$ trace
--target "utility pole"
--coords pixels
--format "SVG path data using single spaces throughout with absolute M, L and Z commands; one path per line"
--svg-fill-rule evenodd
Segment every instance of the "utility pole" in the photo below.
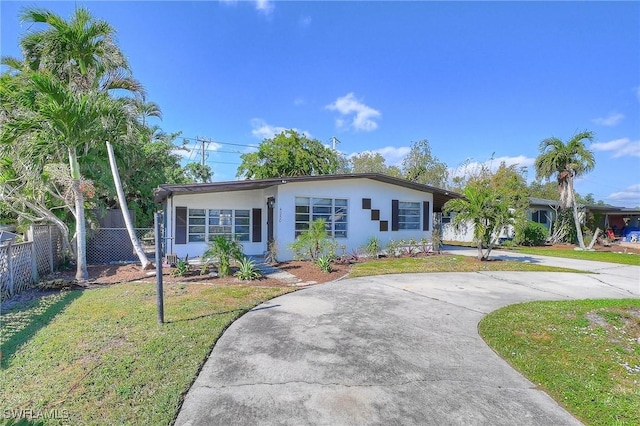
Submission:
M 204 169 L 205 163 L 205 140 L 203 137 L 201 140 L 202 147 L 201 145 L 201 164 L 203 167 Z
M 334 136 L 332 138 L 332 148 L 335 152 L 336 150 L 336 145 L 341 142 Z

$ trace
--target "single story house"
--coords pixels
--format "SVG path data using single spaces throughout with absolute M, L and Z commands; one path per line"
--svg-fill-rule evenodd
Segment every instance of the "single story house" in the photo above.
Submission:
M 391 240 L 432 238 L 434 212 L 439 213 L 447 201 L 460 195 L 445 190 L 377 173 L 352 174 L 291 177 L 193 184 L 162 185 L 155 190 L 155 201 L 163 204 L 166 252 L 182 257 L 198 257 L 207 249 L 207 243 L 218 234 L 242 242 L 245 255 L 263 255 L 268 249 L 268 243 L 272 241 L 276 244 L 278 260 L 291 260 L 294 254 L 288 246 L 314 219 L 325 219 L 328 232 L 348 252 L 360 248 L 372 237 L 377 237 L 383 247 Z
M 598 204 L 579 206 L 579 213 L 583 224 L 585 220 L 585 214 L 596 217 L 597 223 L 601 230 L 612 228 L 618 236 L 622 236 L 623 240 L 628 237 L 623 232 L 638 230 L 640 214 L 640 209 L 634 209 Z M 557 219 L 557 215 L 560 210 L 560 202 L 552 200 L 530 197 L 527 212 L 527 219 L 542 224 L 550 231 Z M 460 229 L 455 229 L 451 222 L 456 213 L 450 213 L 441 217 L 442 239 L 446 241 L 473 242 L 473 225 L 465 226 Z M 500 238 L 508 239 L 513 238 L 515 232 L 512 226 L 507 226 L 502 230 Z

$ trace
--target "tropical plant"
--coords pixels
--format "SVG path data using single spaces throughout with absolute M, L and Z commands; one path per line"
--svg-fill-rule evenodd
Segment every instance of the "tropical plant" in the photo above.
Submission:
M 78 8 L 68 22 L 48 10 L 28 8 L 21 13 L 22 20 L 35 25 L 44 24 L 45 29 L 28 33 L 20 42 L 25 58 L 24 62 L 11 58 L 3 58 L 3 63 L 9 67 L 8 78 L 14 81 L 8 102 L 3 99 L 3 128 L 0 143 L 20 146 L 22 154 L 31 151 L 31 157 L 39 157 L 42 165 L 65 162 L 66 166 L 57 168 L 65 173 L 58 174 L 58 181 L 73 204 L 72 211 L 76 225 L 75 233 L 77 266 L 76 279 L 87 280 L 86 255 L 85 199 L 96 193 L 92 183 L 83 177 L 78 156 L 88 153 L 96 144 L 113 139 L 115 129 L 122 130 L 123 122 L 126 128 L 137 120 L 118 121 L 126 117 L 131 104 L 124 98 L 110 98 L 109 90 L 120 89 L 138 93 L 143 88 L 131 77 L 126 59 L 114 42 L 114 31 L 108 23 L 93 19 L 86 9 Z
M 187 275 L 190 271 L 190 266 L 186 257 L 183 261 L 183 259 L 177 259 L 175 267 L 171 272 L 171 275 L 175 277 L 183 277 Z
M 285 130 L 271 139 L 266 139 L 258 146 L 258 151 L 241 155 L 242 162 L 237 171 L 237 176 L 247 179 L 256 179 L 280 177 L 330 174 L 335 173 L 339 165 L 338 154 L 333 150 L 324 146 L 319 140 L 310 139 L 294 130 Z
M 504 227 L 511 224 L 514 214 L 510 204 L 510 200 L 505 193 L 492 186 L 486 179 L 478 179 L 468 183 L 462 192 L 463 198 L 449 200 L 444 207 L 444 212 L 457 212 L 452 223 L 458 229 L 469 223 L 473 224 L 473 237 L 478 249 L 478 259 L 487 261 L 493 248 L 499 240 L 499 236 Z
M 209 244 L 207 249 L 202 256 L 203 260 L 212 262 L 217 264 L 218 270 L 218 275 L 221 277 L 225 277 L 229 275 L 232 260 L 242 260 L 244 257 L 242 250 L 242 245 L 237 241 L 223 237 L 225 236 L 216 236 Z
M 294 253 L 295 258 L 299 260 L 304 259 L 308 259 L 315 262 L 320 256 L 328 256 L 332 259 L 336 257 L 336 253 L 337 245 L 336 241 L 329 236 L 326 230 L 326 221 L 323 219 L 318 219 L 310 223 L 309 228 L 301 232 L 302 233 L 288 246 Z
M 328 256 L 320 256 L 315 262 L 316 266 L 318 266 L 321 271 L 327 273 L 333 272 L 332 271 L 332 261 L 330 257 Z
M 402 242 L 391 239 L 392 240 L 389 240 L 385 248 L 385 253 L 386 251 L 387 256 L 395 257 L 399 257 L 401 253 L 401 243 Z
M 368 257 L 372 259 L 378 258 L 381 250 L 381 245 L 379 239 L 375 236 L 371 236 L 368 240 L 364 247 L 364 250 Z
M 593 141 L 594 137 L 593 133 L 589 131 L 584 131 L 576 134 L 565 143 L 560 139 L 553 137 L 545 139 L 539 145 L 540 154 L 535 161 L 536 177 L 549 180 L 555 174 L 558 184 L 558 188 L 561 207 L 568 209 L 572 207 L 575 228 L 579 246 L 582 250 L 586 248 L 584 243 L 574 186 L 574 179 L 589 172 L 595 167 L 595 158 L 593 152 L 586 148 L 585 143 Z
M 262 276 L 260 272 L 256 267 L 255 262 L 245 255 L 238 263 L 238 269 L 234 275 L 238 278 L 242 280 L 246 280 L 250 281 L 261 277 Z

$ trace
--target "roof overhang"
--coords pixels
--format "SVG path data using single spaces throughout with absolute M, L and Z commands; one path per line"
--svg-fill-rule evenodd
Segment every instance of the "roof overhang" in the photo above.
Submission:
M 359 173 L 357 174 L 346 174 L 288 177 L 265 179 L 219 182 L 192 184 L 160 185 L 154 192 L 154 200 L 159 203 L 174 195 L 187 194 L 228 192 L 265 189 L 274 186 L 297 182 L 308 182 L 353 179 L 369 179 L 433 194 L 433 208 L 434 212 L 440 212 L 444 204 L 451 199 L 463 197 L 460 194 L 450 191 L 378 173 Z

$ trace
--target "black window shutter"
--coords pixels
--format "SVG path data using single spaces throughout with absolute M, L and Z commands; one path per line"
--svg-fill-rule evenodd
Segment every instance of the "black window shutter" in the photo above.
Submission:
M 187 207 L 176 207 L 175 212 L 175 244 L 186 244 L 187 240 Z
M 371 199 L 369 198 L 362 198 L 362 209 L 371 209 Z
M 423 204 L 423 231 L 429 231 L 430 225 L 430 217 L 429 212 L 430 208 L 430 204 L 428 201 L 424 201 Z
M 262 208 L 252 208 L 252 242 L 261 242 L 262 230 Z
M 397 200 L 392 200 L 392 209 L 391 230 L 394 231 L 398 231 L 399 229 L 399 201 Z

